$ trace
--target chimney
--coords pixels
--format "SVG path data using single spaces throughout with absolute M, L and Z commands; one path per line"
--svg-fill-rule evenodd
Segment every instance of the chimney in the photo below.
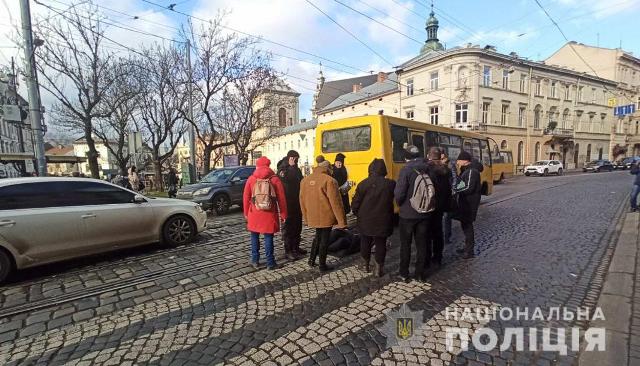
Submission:
M 362 90 L 362 85 L 361 83 L 359 84 L 353 84 L 353 93 L 360 92 L 358 91 Z
M 380 72 L 378 73 L 377 82 L 379 82 L 380 83 L 385 81 L 387 78 L 387 74 L 384 72 Z

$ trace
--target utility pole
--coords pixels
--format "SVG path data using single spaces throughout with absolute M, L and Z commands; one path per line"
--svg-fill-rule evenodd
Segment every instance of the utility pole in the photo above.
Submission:
M 35 136 L 35 142 L 34 151 L 36 156 L 37 164 L 38 176 L 42 177 L 46 176 L 47 171 L 44 144 L 44 133 L 41 115 L 41 108 L 39 94 L 39 86 L 37 80 L 37 71 L 35 67 L 35 53 L 32 30 L 30 11 L 29 0 L 20 0 L 22 24 L 22 32 L 24 43 L 26 80 L 28 89 L 29 109 L 29 116 L 31 120 L 31 127 Z
M 188 84 L 187 84 L 189 96 L 189 118 L 191 122 L 189 130 L 189 140 L 190 162 L 192 169 L 189 170 L 190 174 L 190 179 L 191 183 L 195 183 L 196 179 L 196 142 L 194 121 L 193 110 L 193 79 L 191 61 L 191 47 L 190 40 L 186 40 L 186 58 L 188 73 Z

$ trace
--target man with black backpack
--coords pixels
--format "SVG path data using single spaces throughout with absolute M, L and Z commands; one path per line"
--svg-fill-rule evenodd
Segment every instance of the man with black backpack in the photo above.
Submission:
M 409 270 L 411 259 L 411 242 L 415 241 L 416 251 L 416 260 L 414 274 L 414 278 L 420 281 L 425 281 L 428 267 L 427 258 L 431 258 L 431 243 L 428 230 L 431 213 L 435 210 L 435 190 L 428 173 L 428 167 L 420 150 L 416 146 L 408 145 L 404 152 L 407 163 L 401 170 L 394 192 L 396 202 L 400 208 L 399 213 L 399 231 L 401 244 L 400 251 L 400 262 L 399 275 L 404 282 L 409 281 Z

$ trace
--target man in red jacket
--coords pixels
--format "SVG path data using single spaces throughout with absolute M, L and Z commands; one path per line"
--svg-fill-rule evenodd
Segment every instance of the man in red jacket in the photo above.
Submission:
M 267 260 L 267 269 L 272 270 L 277 267 L 274 255 L 273 235 L 280 230 L 280 223 L 285 221 L 287 217 L 287 206 L 285 196 L 284 188 L 281 182 L 270 167 L 270 160 L 265 157 L 260 157 L 256 163 L 256 169 L 251 177 L 247 181 L 244 189 L 243 198 L 243 205 L 244 215 L 247 220 L 247 228 L 251 233 L 251 245 L 252 251 L 251 264 L 257 269 L 259 265 L 259 242 L 260 234 L 264 234 L 265 254 Z M 269 209 L 259 208 L 256 204 L 256 186 L 259 181 L 266 181 L 270 184 L 269 191 L 271 204 Z

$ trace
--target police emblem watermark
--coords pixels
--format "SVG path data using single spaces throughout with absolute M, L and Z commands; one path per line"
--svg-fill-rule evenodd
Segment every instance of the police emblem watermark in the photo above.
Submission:
M 423 311 L 412 311 L 405 303 L 398 310 L 394 311 L 386 312 L 386 320 L 382 325 L 377 327 L 380 332 L 387 338 L 387 349 L 394 346 L 407 347 L 411 347 L 416 345 L 413 342 L 417 341 L 418 331 L 422 328 L 423 322 Z

